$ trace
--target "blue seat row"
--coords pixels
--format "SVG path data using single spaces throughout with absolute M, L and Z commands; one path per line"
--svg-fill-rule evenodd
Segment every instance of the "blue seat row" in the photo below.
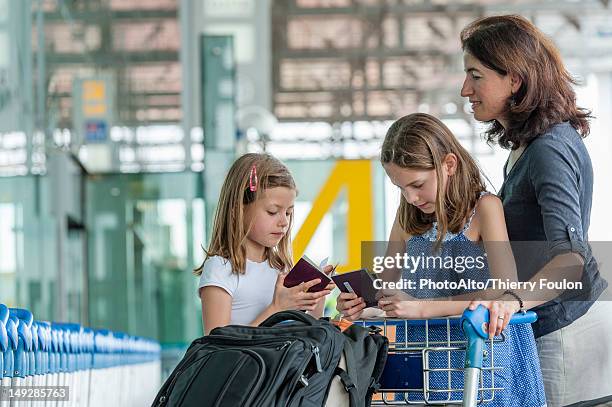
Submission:
M 70 373 L 79 371 L 142 363 L 159 360 L 161 349 L 158 342 L 148 339 L 103 329 L 96 330 L 73 323 L 62 323 L 42 321 L 35 321 L 31 312 L 25 309 L 9 308 L 0 303 L 0 378 L 25 378 L 29 376 L 57 373 Z

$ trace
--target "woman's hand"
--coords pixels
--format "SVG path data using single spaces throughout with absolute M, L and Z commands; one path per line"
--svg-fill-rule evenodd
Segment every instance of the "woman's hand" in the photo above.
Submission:
M 520 307 L 518 301 L 509 299 L 503 300 L 504 296 L 503 296 L 496 300 L 473 300 L 468 307 L 471 310 L 475 310 L 478 305 L 482 305 L 489 310 L 489 321 L 488 328 L 489 338 L 491 339 L 495 336 L 500 335 L 503 330 L 508 326 L 510 320 L 514 314 L 520 310 Z
M 358 320 L 361 316 L 365 307 L 366 307 L 365 301 L 362 297 L 358 297 L 356 293 L 340 293 L 337 299 L 336 309 L 340 312 L 343 318 L 353 321 Z
M 319 301 L 331 292 L 329 285 L 322 291 L 311 293 L 307 291 L 312 287 L 320 283 L 321 279 L 314 279 L 291 288 L 288 288 L 283 285 L 287 273 L 279 273 L 275 286 L 272 305 L 277 311 L 288 310 L 299 310 L 314 311 Z

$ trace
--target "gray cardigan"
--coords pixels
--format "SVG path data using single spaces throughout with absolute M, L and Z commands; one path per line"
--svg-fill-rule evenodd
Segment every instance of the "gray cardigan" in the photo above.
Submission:
M 512 243 L 520 280 L 527 280 L 556 255 L 572 251 L 580 254 L 585 260 L 582 278 L 583 290 L 569 290 L 557 298 L 533 309 L 538 313 L 538 320 L 533 326 L 536 338 L 554 331 L 570 324 L 586 312 L 607 286 L 607 282 L 600 276 L 588 242 L 588 235 L 593 187 L 593 172 L 590 157 L 581 137 L 567 121 L 553 126 L 545 133 L 532 141 L 504 179 L 499 195 L 503 203 L 509 238 Z

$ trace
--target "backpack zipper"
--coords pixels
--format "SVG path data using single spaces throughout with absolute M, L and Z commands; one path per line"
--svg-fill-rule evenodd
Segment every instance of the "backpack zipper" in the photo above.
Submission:
M 165 404 L 167 400 L 167 396 L 174 386 L 175 382 L 185 369 L 184 370 L 185 366 L 190 367 L 191 363 L 195 363 L 195 361 L 200 360 L 196 357 L 193 357 L 196 359 L 192 361 L 190 360 L 184 360 L 177 366 L 178 370 L 176 370 L 175 374 L 171 381 L 166 388 L 165 393 L 159 399 L 157 406 L 160 407 Z
M 321 363 L 319 350 L 318 346 L 314 345 L 311 345 L 311 350 L 315 358 L 315 362 L 317 370 L 319 373 L 323 371 L 322 365 Z
M 213 336 L 208 336 L 206 343 L 214 343 L 216 344 L 222 341 L 221 344 L 226 345 L 243 345 L 247 342 L 254 345 L 264 345 L 270 343 L 280 342 L 284 340 L 281 345 L 288 342 L 292 342 L 299 339 L 292 337 L 271 337 L 258 339 L 242 338 L 235 337 L 231 336 L 221 335 L 217 335 Z M 205 342 L 200 344 L 205 345 Z
M 253 341 L 255 339 L 243 338 L 238 338 L 234 336 L 228 335 L 218 334 L 214 334 L 207 337 L 204 337 L 200 339 L 223 338 L 228 340 L 232 339 L 237 340 L 249 341 Z M 304 328 L 304 326 L 291 326 L 283 327 L 283 334 L 292 334 L 292 331 L 298 331 Z M 324 334 L 324 338 L 322 342 L 327 342 L 330 337 L 328 331 L 322 326 L 314 326 L 311 328 L 316 328 L 321 330 Z M 267 331 L 269 335 L 274 335 L 276 327 L 257 327 L 263 332 Z M 332 357 L 333 352 L 328 352 L 326 360 L 326 364 L 330 364 Z M 294 340 L 297 338 L 289 336 L 284 338 L 288 338 Z M 276 337 L 277 341 L 283 337 Z M 306 338 L 310 341 L 314 339 Z M 267 339 L 262 339 L 260 340 L 264 341 Z
M 323 371 L 320 359 L 319 349 L 318 346 L 311 344 L 310 348 L 312 355 L 311 357 L 305 360 L 299 370 L 298 369 L 299 374 L 297 374 L 295 379 L 292 382 L 290 388 L 290 396 L 286 405 L 286 406 L 290 406 L 293 401 L 297 395 L 298 391 L 295 391 L 295 386 L 296 388 L 298 382 L 305 383 L 303 388 L 305 388 L 309 385 L 307 380 L 303 381 L 300 379 L 304 378 L 304 372 L 310 363 L 313 356 L 315 359 L 315 363 L 317 367 L 317 372 L 321 372 Z
M 164 395 L 161 396 L 157 405 L 159 407 L 160 407 L 166 404 L 168 394 L 171 392 L 176 382 L 182 373 L 188 368 L 199 360 L 208 356 L 214 352 L 204 355 L 199 358 L 195 357 L 194 361 L 188 361 L 192 363 L 185 362 L 181 368 L 176 371 L 176 373 L 167 387 Z

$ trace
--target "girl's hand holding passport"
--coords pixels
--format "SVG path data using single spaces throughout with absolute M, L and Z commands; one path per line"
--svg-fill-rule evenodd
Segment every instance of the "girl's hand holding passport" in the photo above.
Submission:
M 374 287 L 374 281 L 372 277 L 366 269 L 362 269 L 346 273 L 338 274 L 334 273 L 337 266 L 324 266 L 326 259 L 318 266 L 310 259 L 304 255 L 294 266 L 285 277 L 284 284 L 288 288 L 317 279 L 321 282 L 313 286 L 308 289 L 309 292 L 316 292 L 327 289 L 333 288 L 334 283 L 342 293 L 354 293 L 359 297 L 363 298 L 367 307 L 377 307 L 380 295 L 379 290 Z

